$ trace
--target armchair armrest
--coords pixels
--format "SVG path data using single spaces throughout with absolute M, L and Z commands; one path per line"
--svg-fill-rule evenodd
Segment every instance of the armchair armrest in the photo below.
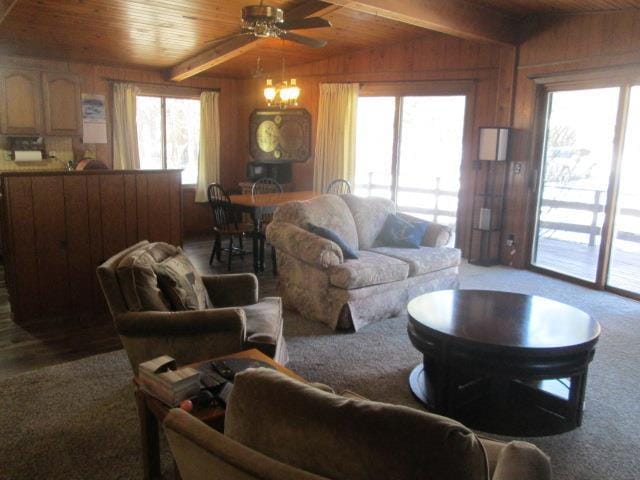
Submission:
M 253 274 L 249 273 L 234 274 L 203 276 L 201 277 L 205 287 L 209 294 L 212 301 L 216 307 L 226 307 L 250 305 L 257 303 L 259 296 L 259 286 L 257 277 Z
M 551 468 L 549 458 L 536 447 L 529 443 L 518 441 L 512 441 L 503 447 L 498 457 L 492 480 L 508 480 L 522 478 L 540 480 L 551 480 Z
M 278 249 L 295 258 L 318 268 L 326 268 L 341 264 L 344 262 L 342 251 L 335 242 L 321 237 L 290 223 L 276 221 L 268 225 L 266 233 L 268 241 Z
M 451 228 L 434 222 L 428 221 L 406 214 L 401 214 L 399 215 L 409 221 L 416 222 L 424 222 L 428 224 L 427 229 L 421 243 L 422 246 L 431 247 L 441 247 L 447 245 L 452 236 L 452 232 Z
M 121 335 L 131 337 L 145 337 L 157 335 L 168 336 L 195 336 L 208 333 L 236 332 L 244 338 L 246 329 L 246 318 L 244 310 L 240 308 L 221 308 L 215 309 L 192 311 L 166 312 L 153 311 L 141 312 L 127 312 L 115 318 L 116 331 Z

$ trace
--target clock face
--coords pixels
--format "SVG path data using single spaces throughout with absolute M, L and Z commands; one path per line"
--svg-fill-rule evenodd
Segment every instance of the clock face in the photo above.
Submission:
M 255 110 L 250 119 L 250 152 L 254 161 L 304 162 L 310 155 L 310 117 L 307 111 L 303 109 L 292 109 L 288 110 Z
M 256 132 L 256 138 L 259 148 L 263 151 L 268 153 L 274 151 L 278 145 L 279 135 L 279 130 L 276 124 L 270 120 L 266 120 L 260 124 Z

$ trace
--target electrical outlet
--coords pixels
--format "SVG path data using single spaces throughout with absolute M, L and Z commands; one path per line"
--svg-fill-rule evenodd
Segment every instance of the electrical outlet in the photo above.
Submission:
M 514 166 L 514 173 L 516 174 L 520 174 L 522 171 L 522 164 L 520 163 L 515 163 Z
M 512 234 L 510 234 L 507 239 L 506 241 L 506 245 L 510 247 L 513 247 L 515 244 L 515 236 Z

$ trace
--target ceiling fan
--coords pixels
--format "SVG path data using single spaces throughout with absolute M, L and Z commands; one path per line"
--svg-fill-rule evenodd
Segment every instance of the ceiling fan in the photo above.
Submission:
M 326 45 L 327 41 L 297 34 L 289 30 L 296 30 L 332 27 L 331 23 L 327 20 L 320 17 L 311 17 L 287 21 L 283 9 L 263 4 L 263 0 L 259 4 L 242 7 L 242 23 L 240 32 L 207 42 L 218 44 L 243 36 L 259 38 L 277 38 L 291 41 L 315 48 L 320 48 Z

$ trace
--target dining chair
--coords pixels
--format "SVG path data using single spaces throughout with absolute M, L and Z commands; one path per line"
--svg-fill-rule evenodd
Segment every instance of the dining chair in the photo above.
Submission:
M 272 178 L 266 177 L 259 179 L 253 183 L 251 190 L 252 196 L 260 194 L 278 193 L 282 193 L 284 191 L 282 185 Z
M 327 194 L 341 195 L 346 194 L 351 194 L 351 186 L 349 182 L 344 179 L 340 178 L 332 181 L 327 185 L 325 192 Z
M 251 189 L 252 196 L 263 194 L 278 193 L 282 193 L 284 190 L 281 184 L 272 178 L 264 177 L 254 182 Z M 261 228 L 259 233 L 260 237 L 260 265 L 264 265 L 265 250 L 264 245 L 266 241 L 265 229 L 271 220 L 272 216 L 271 214 L 265 215 L 261 218 Z M 273 274 L 277 276 L 277 265 L 275 248 L 271 245 L 271 256 L 272 260 Z
M 221 253 L 223 250 L 228 252 L 228 270 L 231 271 L 231 264 L 233 256 L 239 256 L 243 257 L 245 254 L 243 243 L 243 238 L 254 234 L 252 225 L 241 221 L 240 214 L 234 210 L 228 195 L 220 184 L 214 183 L 208 186 L 207 191 L 208 199 L 213 215 L 213 230 L 215 235 L 209 262 L 210 266 L 213 262 L 214 257 L 221 263 Z M 229 237 L 229 244 L 227 248 L 222 247 L 222 241 L 224 237 Z M 234 246 L 234 238 L 238 237 L 238 246 Z

